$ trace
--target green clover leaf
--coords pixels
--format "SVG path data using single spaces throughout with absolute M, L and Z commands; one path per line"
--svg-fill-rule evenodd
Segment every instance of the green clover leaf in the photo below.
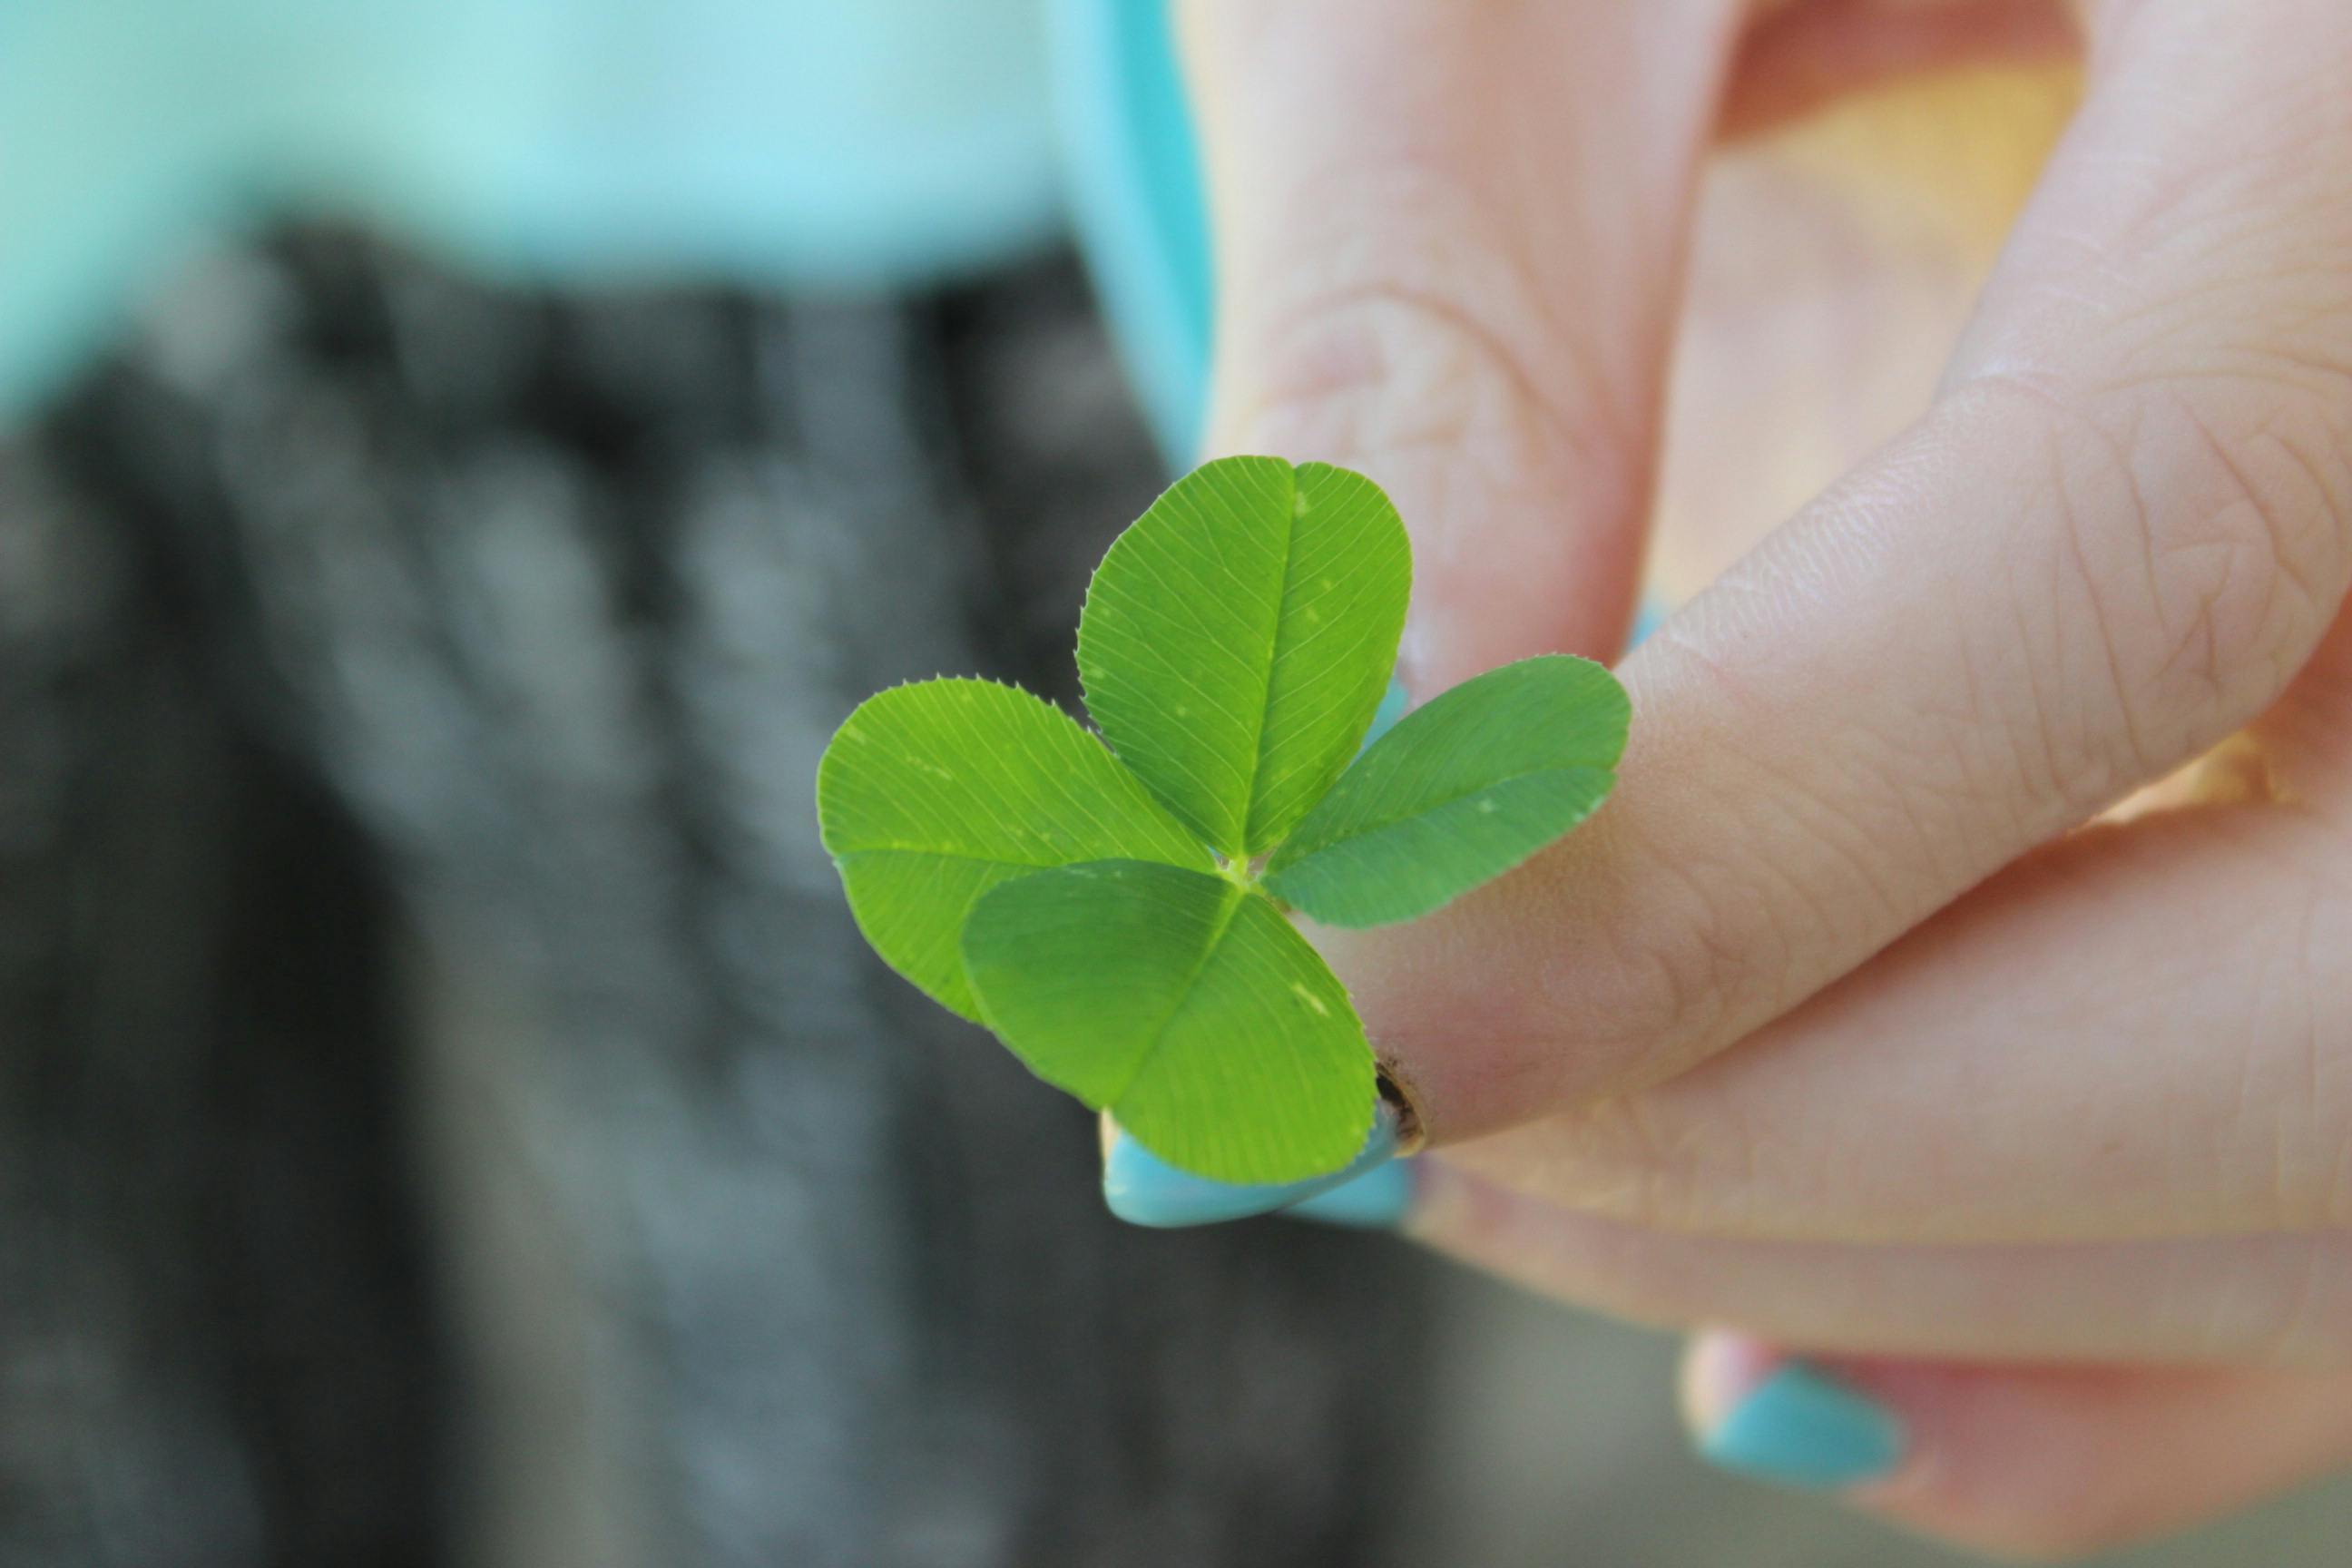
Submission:
M 1610 793 L 1630 725 L 1630 702 L 1619 683 L 1601 665 L 1556 654 L 1520 660 L 1475 677 L 1407 715 L 1363 753 L 1268 858 L 1263 881 L 1265 889 L 1318 922 L 1364 928 L 1415 919 L 1519 864 L 1591 816 Z
M 1341 1167 L 1359 1151 L 1370 1131 L 1377 1087 L 1362 1026 L 1331 969 L 1266 899 L 1224 878 L 1141 861 L 1108 861 L 1066 868 L 1003 883 L 976 907 L 962 939 L 966 968 L 989 1019 L 1040 1078 L 1116 1116 L 1127 1132 L 1177 1166 L 1241 1182 L 1279 1182 Z
M 968 914 L 984 892 L 1012 878 L 1092 859 L 1148 858 L 1207 871 L 1215 864 L 1204 847 L 1166 814 L 1094 736 L 1050 704 L 1017 689 L 977 679 L 939 679 L 887 689 L 859 705 L 837 731 L 820 763 L 817 788 L 823 841 L 835 861 L 859 928 L 886 962 L 946 1007 L 977 1022 L 982 1018 L 964 975 L 959 944 Z
M 1330 925 L 1368 926 L 1418 918 L 1520 863 L 1587 817 L 1610 792 L 1631 719 L 1624 691 L 1601 666 L 1556 655 L 1504 666 L 1444 694 L 1364 745 L 1393 665 L 1410 585 L 1410 546 L 1392 506 L 1367 479 L 1330 466 L 1240 457 L 1209 463 L 1172 486 L 1112 547 L 1094 577 L 1080 626 L 1078 665 L 1100 740 L 1038 698 L 983 680 L 937 680 L 892 689 L 859 705 L 829 744 L 817 775 L 820 826 L 860 928 L 886 962 L 945 1005 L 990 1027 L 1038 1077 L 1116 1116 L 1129 1134 L 1177 1167 L 1228 1183 L 1286 1183 L 1338 1170 L 1362 1146 L 1378 1092 L 1369 1041 L 1342 985 L 1284 916 L 1286 904 Z
M 1332 784 L 1359 746 L 1391 676 L 1410 590 L 1410 549 L 1402 525 L 1383 493 L 1361 476 L 1318 463 L 1295 468 L 1277 458 L 1241 458 L 1206 464 L 1171 487 L 1112 546 L 1093 580 L 1081 618 L 1076 655 L 1088 708 L 1113 750 L 1171 810 L 1227 860 L 1242 863 L 1267 851 Z

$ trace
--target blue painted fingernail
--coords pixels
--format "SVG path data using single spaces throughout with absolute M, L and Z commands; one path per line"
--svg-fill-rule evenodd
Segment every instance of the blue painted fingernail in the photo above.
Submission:
M 1365 1229 L 1393 1229 L 1401 1226 L 1410 1207 L 1413 1187 L 1412 1162 L 1391 1160 L 1280 1211 L 1281 1217 L 1308 1220 L 1335 1226 Z
M 1381 738 L 1404 716 L 1410 706 L 1410 696 L 1401 679 L 1393 675 L 1371 720 L 1360 749 L 1368 748 Z
M 1784 1363 L 1748 1394 L 1698 1446 L 1702 1457 L 1719 1467 L 1788 1486 L 1828 1490 L 1879 1479 L 1893 1471 L 1902 1458 L 1905 1444 L 1901 1424 L 1890 1410 L 1861 1391 L 1798 1363 Z
M 1647 640 L 1670 613 L 1668 605 L 1657 599 L 1644 599 L 1639 606 L 1634 625 L 1627 643 L 1628 651 Z
M 1379 1105 L 1371 1131 L 1358 1156 L 1339 1171 L 1296 1184 L 1237 1184 L 1216 1182 L 1179 1170 L 1158 1158 L 1122 1131 L 1116 1131 L 1105 1154 L 1102 1194 L 1112 1214 L 1129 1224 L 1157 1228 L 1174 1228 L 1224 1222 L 1277 1211 L 1318 1194 L 1328 1194 L 1392 1162 L 1398 1144 L 1398 1120 L 1393 1109 L 1385 1099 Z

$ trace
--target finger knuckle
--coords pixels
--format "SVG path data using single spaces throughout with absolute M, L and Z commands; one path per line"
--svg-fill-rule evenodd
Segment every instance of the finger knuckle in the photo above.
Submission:
M 1554 1008 L 1575 1008 L 1590 1018 L 1612 1055 L 1662 1077 L 1677 1069 L 1723 1034 L 1771 965 L 1754 934 L 1741 929 L 1729 908 L 1719 879 L 1696 864 L 1654 858 L 1646 863 L 1656 869 L 1643 912 L 1597 932 L 1604 950 L 1602 966 L 1580 975 L 1565 975 Z M 1619 1091 L 1642 1087 L 1634 1080 L 1608 1085 Z
M 1565 1185 L 1595 1210 L 1619 1221 L 1661 1231 L 1738 1228 L 1738 1216 L 1724 1207 L 1750 1187 L 1741 1175 L 1754 1172 L 1758 1149 L 1737 1114 L 1711 1114 L 1703 1126 L 1664 1106 L 1654 1093 L 1612 1096 L 1584 1107 L 1567 1130 L 1574 1166 Z
M 1341 176 L 1352 186 L 1328 198 L 1333 212 L 1381 211 L 1377 235 L 1362 224 L 1334 225 L 1298 235 L 1284 253 L 1282 276 L 1249 291 L 1256 302 L 1235 310 L 1238 330 L 1229 349 L 1246 362 L 1234 380 L 1246 398 L 1224 433 L 1235 443 L 1311 450 L 1337 460 L 1442 455 L 1454 471 L 1485 475 L 1498 489 L 1514 495 L 1572 471 L 1580 488 L 1636 484 L 1624 458 L 1630 418 L 1597 363 L 1592 342 L 1552 312 L 1521 256 L 1521 245 L 1473 187 L 1401 164 Z
M 2052 489 L 2061 527 L 2060 594 L 2080 612 L 2065 621 L 2085 629 L 2080 645 L 2051 649 L 2057 664 L 2090 670 L 2101 700 L 2090 709 L 2042 710 L 2040 742 L 2058 774 L 2089 798 L 2109 791 L 2119 770 L 2141 777 L 2214 742 L 2275 697 L 2333 619 L 2352 575 L 2352 437 L 2334 402 L 2263 377 L 2237 376 L 2116 384 L 2064 402 L 2051 432 Z

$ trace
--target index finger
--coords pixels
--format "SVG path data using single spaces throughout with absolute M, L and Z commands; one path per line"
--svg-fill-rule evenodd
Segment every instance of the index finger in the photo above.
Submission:
M 1616 797 L 1591 825 L 1517 876 L 1416 927 L 1332 940 L 1329 948 L 1427 1128 L 1439 1138 L 1469 1135 L 1674 1073 L 1784 1012 L 2009 861 L 2204 750 L 2271 703 L 2338 613 L 2352 570 L 2352 10 L 2333 0 L 2114 0 L 2095 16 L 2091 91 L 1996 274 L 1935 405 L 1904 437 L 1783 528 L 1624 664 L 1637 717 Z
M 1214 207 L 1218 311 L 1211 442 L 1221 449 L 1323 458 L 1362 469 L 1392 495 L 1413 537 L 1415 584 L 1398 673 L 1423 699 L 1503 661 L 1556 650 L 1610 656 L 1622 647 L 1643 551 L 1670 333 L 1677 309 L 1692 196 L 1746 0 L 1652 0 L 1567 5 L 1538 0 L 1192 0 L 1182 16 Z

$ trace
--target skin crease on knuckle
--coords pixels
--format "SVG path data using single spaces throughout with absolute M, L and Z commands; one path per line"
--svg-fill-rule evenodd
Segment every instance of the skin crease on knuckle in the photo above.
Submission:
M 1363 468 L 1396 497 L 1416 532 L 1416 615 L 1401 650 L 1401 674 L 1423 698 L 1496 662 L 1612 637 L 1631 609 L 1589 531 L 1571 526 L 1562 509 L 1604 523 L 1637 514 L 1647 498 L 1626 410 L 1608 399 L 1624 379 L 1591 363 L 1596 352 L 1551 315 L 1523 259 L 1524 239 L 1489 217 L 1477 193 L 1414 171 L 1391 169 L 1358 178 L 1338 210 L 1381 209 L 1386 244 L 1369 251 L 1352 231 L 1299 237 L 1280 286 L 1238 287 L 1236 310 L 1253 321 L 1227 384 L 1246 388 L 1247 400 L 1217 410 L 1217 444 L 1222 449 L 1300 451 Z M 1512 584 L 1528 581 L 1561 584 L 1561 595 L 1530 596 Z M 1474 617 L 1455 607 L 1496 606 Z M 1626 531 L 1604 526 L 1600 540 Z
M 1491 532 L 1428 526 L 1444 518 L 1507 520 L 1511 569 L 1552 581 L 1570 579 L 1563 531 L 1538 526 L 1557 511 L 1556 496 L 1573 492 L 1596 508 L 1626 492 L 1599 457 L 1611 444 L 1591 435 L 1591 416 L 1535 398 L 1517 342 L 1534 334 L 1484 325 L 1445 298 L 1387 284 L 1365 284 L 1297 306 L 1258 350 L 1254 401 L 1220 422 L 1220 446 L 1238 450 L 1311 451 L 1332 461 L 1361 467 L 1404 503 L 1416 524 L 1417 586 L 1465 602 L 1503 570 Z M 1401 657 L 1409 687 L 1430 658 L 1411 626 Z M 1459 656 L 1443 662 L 1449 676 L 1469 674 Z
M 2013 684 L 2025 704 L 2002 721 L 2032 777 L 2045 778 L 2076 815 L 2107 807 L 2126 789 L 2200 754 L 2261 711 L 2318 644 L 2352 579 L 2336 487 L 2276 434 L 2285 419 L 2308 426 L 2325 416 L 2298 398 L 2287 410 L 2200 379 L 2083 394 L 2008 374 L 1981 378 L 1947 395 L 1949 416 L 1976 427 L 2010 428 L 2015 449 L 2042 452 L 2034 511 L 2020 519 L 2018 538 L 2042 564 L 2019 578 L 2020 607 L 2010 625 L 2024 677 Z
M 2141 476 L 2136 482 L 2143 494 L 2173 494 L 2193 510 L 2169 528 L 2150 523 L 2160 541 L 2152 573 L 2159 658 L 2149 685 L 2184 684 L 2226 711 L 2276 694 L 2335 618 L 2352 577 L 2352 440 L 2335 396 L 2241 372 L 2136 395 L 2126 451 Z

